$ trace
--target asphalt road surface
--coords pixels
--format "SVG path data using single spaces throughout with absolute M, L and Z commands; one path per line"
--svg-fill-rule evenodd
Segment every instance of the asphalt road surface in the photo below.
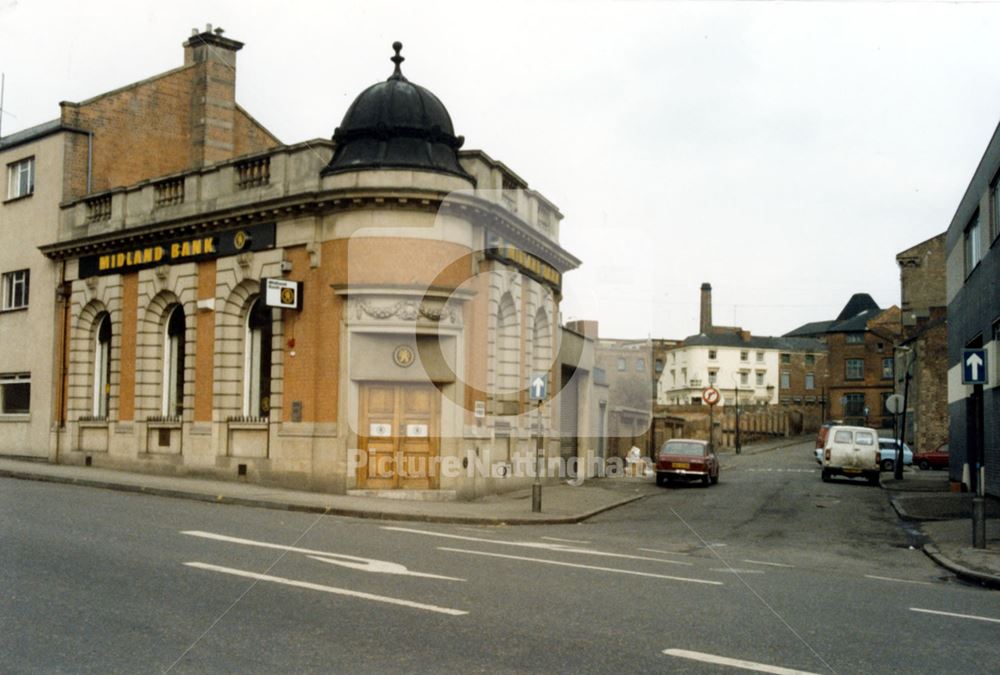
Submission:
M 754 456 L 726 457 L 718 486 L 649 487 L 650 497 L 578 525 L 499 527 L 383 522 L 218 505 L 27 481 L 0 479 L 0 672 L 445 672 L 790 672 L 839 673 L 996 671 L 1000 624 L 1000 594 L 961 583 L 938 568 L 915 548 L 920 535 L 901 526 L 881 489 L 846 480 L 822 483 L 810 448 L 805 445 Z

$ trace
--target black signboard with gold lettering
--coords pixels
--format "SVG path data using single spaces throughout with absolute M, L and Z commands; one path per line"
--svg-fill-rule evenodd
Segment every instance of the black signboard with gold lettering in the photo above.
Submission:
M 486 248 L 485 253 L 487 257 L 495 259 L 512 264 L 521 269 L 524 273 L 542 283 L 550 285 L 558 291 L 561 287 L 561 273 L 554 267 L 537 256 L 522 249 L 489 230 L 486 234 Z
M 81 257 L 79 261 L 79 278 L 129 272 L 151 267 L 211 259 L 251 251 L 275 248 L 275 223 L 267 223 L 235 228 L 178 239 L 124 246 L 94 255 Z

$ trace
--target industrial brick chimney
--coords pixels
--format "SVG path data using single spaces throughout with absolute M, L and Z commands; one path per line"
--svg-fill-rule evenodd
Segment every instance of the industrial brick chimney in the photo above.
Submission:
M 700 327 L 699 334 L 710 334 L 712 331 L 712 303 L 711 296 L 712 288 L 710 283 L 706 282 L 701 285 Z

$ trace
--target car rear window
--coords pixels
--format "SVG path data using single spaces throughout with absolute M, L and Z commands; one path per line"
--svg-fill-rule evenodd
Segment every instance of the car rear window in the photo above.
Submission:
M 666 442 L 661 448 L 661 453 L 691 456 L 704 456 L 704 446 L 697 443 L 671 442 Z
M 848 443 L 848 444 L 852 442 L 852 436 L 850 431 L 844 430 L 840 430 L 835 433 L 834 440 L 837 443 Z
M 869 432 L 856 432 L 855 436 L 856 442 L 859 445 L 869 446 L 874 444 L 874 435 Z

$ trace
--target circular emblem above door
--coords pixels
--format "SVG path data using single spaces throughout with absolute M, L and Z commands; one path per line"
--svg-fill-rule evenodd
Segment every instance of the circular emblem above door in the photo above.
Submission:
M 234 247 L 238 250 L 242 250 L 248 244 L 249 238 L 248 234 L 245 231 L 241 230 L 235 233 L 233 241 Z
M 411 366 L 415 359 L 415 355 L 411 347 L 407 345 L 398 345 L 393 352 L 393 359 L 396 365 L 405 368 Z

